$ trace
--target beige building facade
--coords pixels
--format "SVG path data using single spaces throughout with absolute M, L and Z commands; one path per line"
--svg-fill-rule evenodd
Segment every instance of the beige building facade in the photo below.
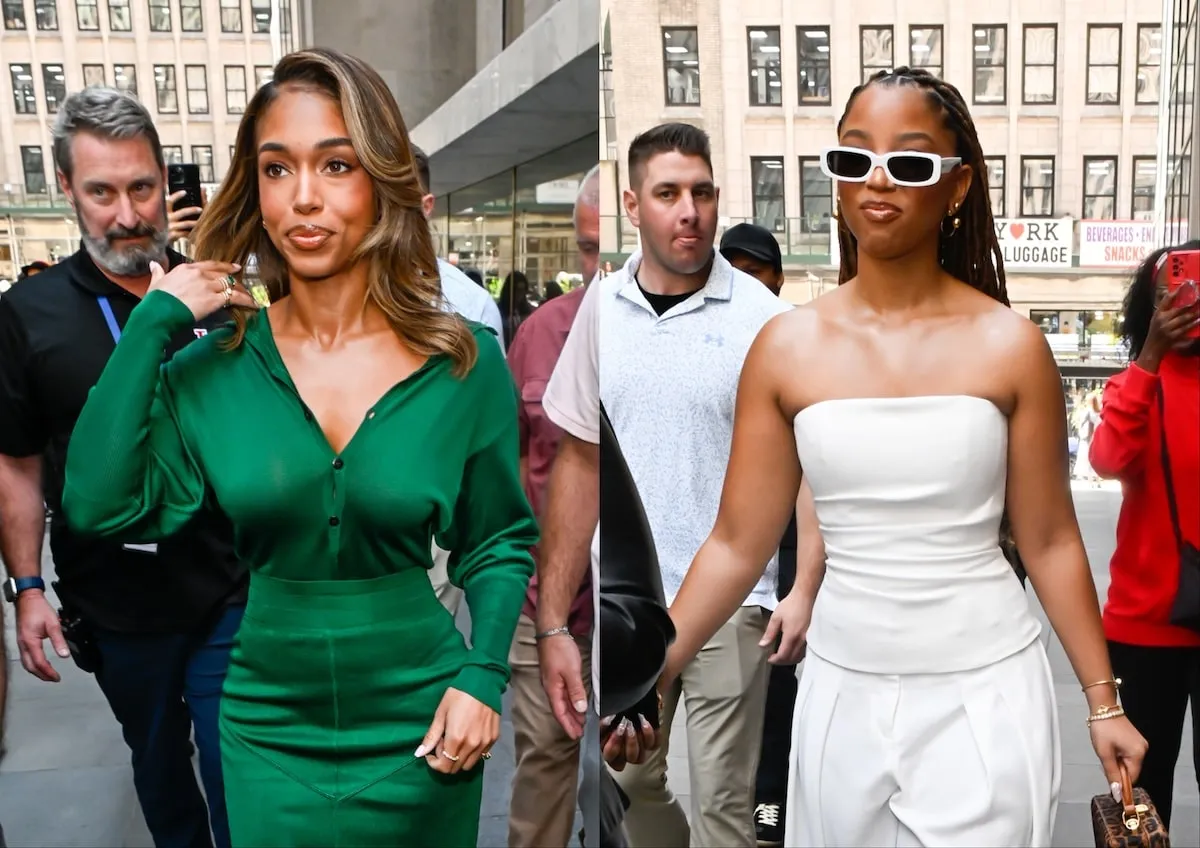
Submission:
M 973 114 L 987 161 L 994 213 L 999 220 L 1013 304 L 1053 334 L 1078 337 L 1086 359 L 1091 335 L 1104 351 L 1116 334 L 1113 320 L 1132 266 L 1153 245 L 1156 190 L 1186 191 L 1191 182 L 1191 155 L 1172 156 L 1160 181 L 1158 152 L 1160 96 L 1195 98 L 1194 65 L 1186 91 L 1165 92 L 1162 79 L 1162 3 L 1157 0 L 997 0 L 983 5 L 941 0 L 609 0 L 602 35 L 602 134 L 612 167 L 603 250 L 610 261 L 621 261 L 636 245 L 636 235 L 615 211 L 627 180 L 624 162 L 630 140 L 658 122 L 684 121 L 704 128 L 711 136 L 715 173 L 721 189 L 722 226 L 751 220 L 775 232 L 783 250 L 789 283 L 784 295 L 800 303 L 836 282 L 836 239 L 830 237 L 833 188 L 817 164 L 820 149 L 836 143 L 836 124 L 853 89 L 876 71 L 907 65 L 925 68 L 958 86 Z
M 167 161 L 199 164 L 202 182 L 215 188 L 228 168 L 237 128 L 250 96 L 270 76 L 273 65 L 292 42 L 292 0 L 0 0 L 4 28 L 0 30 L 0 277 L 11 276 L 20 264 L 64 256 L 76 250 L 78 233 L 73 216 L 56 184 L 49 129 L 62 101 L 69 93 L 91 84 L 103 84 L 131 91 L 146 105 L 157 123 Z

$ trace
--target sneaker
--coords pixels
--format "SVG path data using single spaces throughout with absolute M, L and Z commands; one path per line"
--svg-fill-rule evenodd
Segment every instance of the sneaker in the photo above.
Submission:
M 754 814 L 755 828 L 758 848 L 780 848 L 784 842 L 784 824 L 782 818 L 782 806 L 778 804 L 757 804 Z

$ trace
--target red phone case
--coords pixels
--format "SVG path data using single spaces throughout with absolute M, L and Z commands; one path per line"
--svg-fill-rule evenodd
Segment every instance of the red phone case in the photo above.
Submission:
M 1168 292 L 1173 292 L 1186 284 L 1190 284 L 1191 293 L 1183 292 L 1171 304 L 1176 308 L 1191 306 L 1195 310 L 1200 302 L 1200 250 L 1180 250 L 1168 254 L 1166 261 L 1166 283 Z M 1192 329 L 1187 335 L 1191 338 L 1200 338 L 1200 326 Z

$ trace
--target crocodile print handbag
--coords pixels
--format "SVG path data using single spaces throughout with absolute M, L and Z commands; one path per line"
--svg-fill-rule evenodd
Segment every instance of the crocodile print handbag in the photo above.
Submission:
M 1110 793 L 1095 796 L 1090 804 L 1096 848 L 1170 848 L 1169 835 L 1150 798 L 1144 790 L 1133 788 L 1123 764 L 1121 768 L 1122 788 L 1122 802 L 1116 802 Z

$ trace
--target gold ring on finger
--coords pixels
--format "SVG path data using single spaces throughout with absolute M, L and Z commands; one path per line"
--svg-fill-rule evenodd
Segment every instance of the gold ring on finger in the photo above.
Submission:
M 483 760 L 490 760 L 492 756 L 493 755 L 489 752 L 483 752 L 481 756 Z
M 459 757 L 452 755 L 448 751 L 443 750 L 441 755 L 452 762 L 459 762 Z

